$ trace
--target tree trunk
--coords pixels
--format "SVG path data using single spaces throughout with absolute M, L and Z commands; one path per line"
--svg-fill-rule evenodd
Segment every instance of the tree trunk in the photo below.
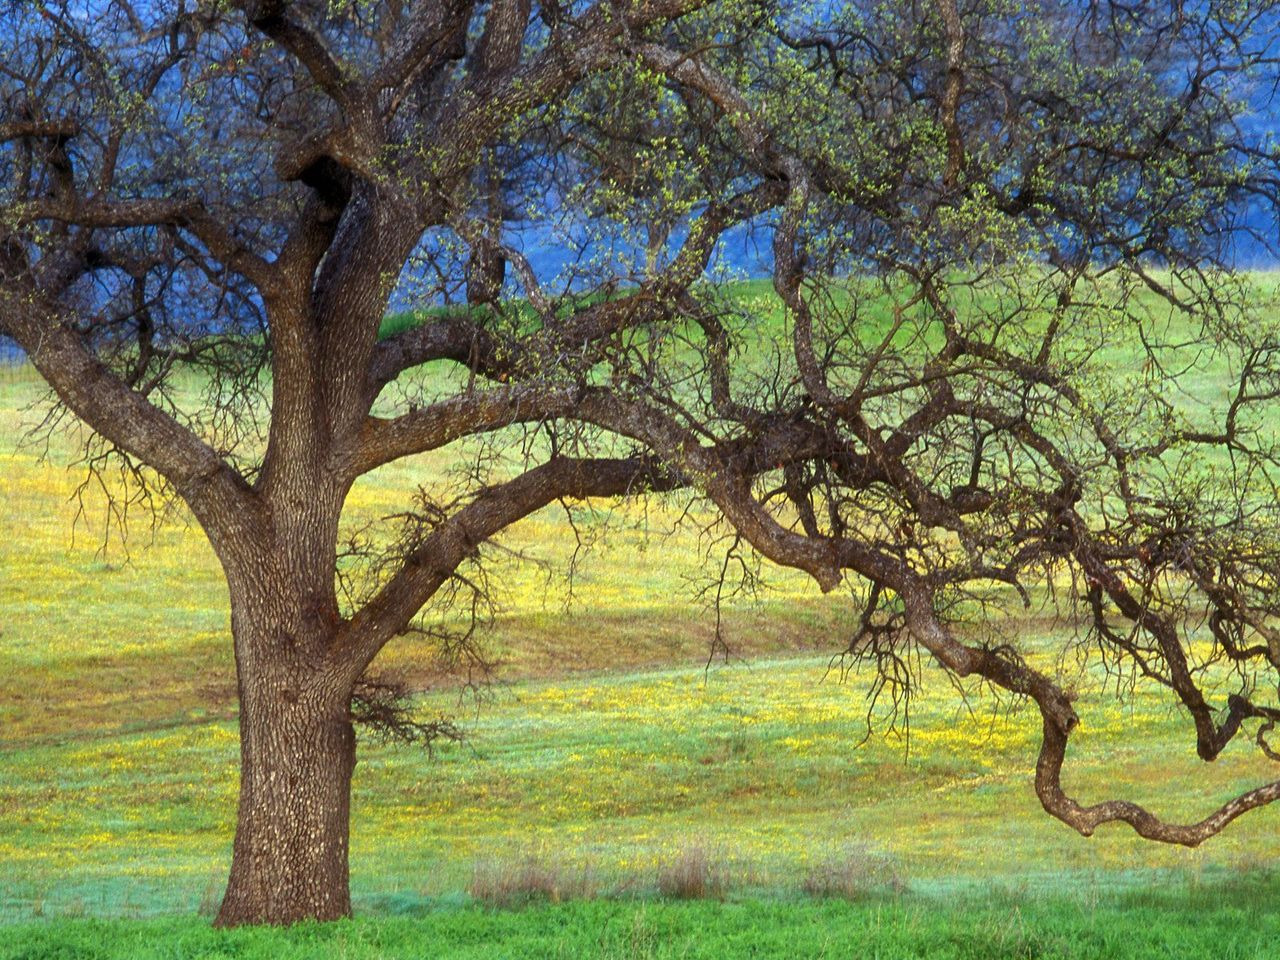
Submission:
M 290 704 L 287 692 L 272 693 L 262 698 L 244 697 L 241 708 L 241 790 L 232 864 L 227 890 L 216 922 L 219 927 L 251 923 L 288 924 L 306 919 L 329 920 L 351 915 L 348 881 L 348 840 L 351 777 L 355 761 L 355 736 L 344 709 L 333 709 L 319 698 L 303 697 Z
M 355 736 L 349 717 L 351 690 L 314 668 L 333 633 L 318 617 L 297 615 L 306 610 L 305 593 L 289 591 L 289 617 L 267 616 L 259 603 L 238 604 L 233 584 L 233 616 L 240 703 L 241 775 L 239 805 L 230 879 L 215 925 L 288 924 L 310 919 L 329 920 L 351 915 L 348 863 L 350 789 L 355 760 Z M 259 588 L 257 600 L 266 599 Z

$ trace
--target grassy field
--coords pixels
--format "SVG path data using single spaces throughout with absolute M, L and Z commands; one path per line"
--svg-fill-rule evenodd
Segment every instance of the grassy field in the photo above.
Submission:
M 105 921 L 79 920 L 11 926 L 0 946 L 0 960 L 46 960 L 53 957 L 140 960 L 204 957 L 249 960 L 310 960 L 317 957 L 368 960 L 391 958 L 560 958 L 730 960 L 765 957 L 899 960 L 1164 960 L 1169 957 L 1223 960 L 1268 960 L 1280 935 L 1280 917 L 1273 907 L 1275 885 L 1247 882 L 1212 890 L 1194 887 L 1076 899 L 998 895 L 933 901 L 928 899 L 845 901 L 755 900 L 741 903 L 597 900 L 545 905 L 517 911 L 495 911 L 469 907 L 434 909 L 417 916 L 383 916 L 320 926 L 305 925 L 285 930 L 214 931 L 198 920 Z
M 203 535 L 177 512 L 153 528 L 136 522 L 127 555 L 116 540 L 103 547 L 102 502 L 91 494 L 77 523 L 75 436 L 63 434 L 45 451 L 18 443 L 41 389 L 27 368 L 0 369 L 0 957 L 203 956 L 349 956 L 709 956 L 1058 957 L 1165 956 L 1268 957 L 1280 928 L 1272 869 L 1280 852 L 1277 811 L 1252 813 L 1199 851 L 1146 845 L 1118 826 L 1085 840 L 1045 816 L 1030 789 L 1039 724 L 1034 713 L 972 691 L 968 702 L 930 669 L 909 732 L 866 736 L 866 677 L 829 672 L 829 658 L 847 639 L 846 609 L 796 575 L 773 574 L 763 595 L 729 605 L 726 626 L 736 656 L 706 665 L 713 617 L 694 593 L 706 576 L 707 540 L 662 511 L 600 506 L 609 533 L 581 562 L 573 596 L 537 562 L 512 560 L 502 571 L 502 607 L 485 643 L 503 667 L 483 698 L 463 696 L 421 642 L 398 640 L 381 661 L 420 687 L 423 714 L 450 713 L 469 731 L 469 742 L 427 753 L 365 742 L 356 775 L 351 855 L 357 921 L 321 929 L 215 934 L 197 917 L 215 908 L 229 860 L 237 775 L 234 685 L 224 584 Z M 1087 669 L 1067 783 L 1084 801 L 1122 794 L 1170 816 L 1197 816 L 1235 791 L 1275 775 L 1252 748 L 1237 744 L 1210 768 L 1196 760 L 1187 719 L 1144 686 L 1119 703 Z M 448 464 L 445 453 L 384 469 L 355 490 L 351 524 L 393 511 L 414 482 Z M 557 570 L 570 557 L 563 516 L 548 510 L 514 528 L 505 543 Z M 1003 625 L 1033 650 L 1065 628 L 1031 618 Z M 691 871 L 720 902 L 670 902 Z M 540 890 L 550 902 L 495 912 L 484 904 L 519 900 L 520 889 Z

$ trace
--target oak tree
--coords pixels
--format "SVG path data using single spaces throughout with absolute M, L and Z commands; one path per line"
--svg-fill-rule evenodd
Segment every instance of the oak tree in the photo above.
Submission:
M 1212 0 L 1195 5 L 1069 0 L 814 4 L 769 0 L 441 0 L 166 2 L 13 0 L 3 7 L 0 138 L 0 332 L 18 342 L 64 406 L 99 436 L 90 463 L 120 462 L 144 489 L 179 496 L 205 531 L 227 575 L 240 704 L 241 793 L 230 879 L 218 923 L 284 922 L 349 914 L 347 839 L 357 717 L 404 729 L 394 698 L 368 672 L 380 650 L 432 605 L 467 597 L 488 541 L 553 502 L 681 490 L 711 503 L 738 539 L 771 561 L 803 570 L 851 605 L 848 653 L 877 665 L 876 689 L 905 698 L 918 682 L 915 654 L 1035 702 L 1045 721 L 1035 786 L 1047 811 L 1086 834 L 1114 819 L 1153 839 L 1194 845 L 1280 793 L 1280 781 L 1243 793 L 1194 825 L 1174 825 L 1123 799 L 1084 806 L 1063 792 L 1059 776 L 1077 716 L 1063 675 L 1019 640 L 982 630 L 989 606 L 1017 597 L 1053 605 L 1109 666 L 1160 683 L 1188 712 L 1201 756 L 1210 761 L 1247 727 L 1269 757 L 1279 661 L 1275 455 L 1264 412 L 1278 394 L 1276 330 L 1230 263 L 1231 246 L 1277 196 L 1276 153 L 1251 111 L 1268 97 L 1277 38 L 1274 4 Z M 343 507 L 356 480 L 388 464 L 482 437 L 492 452 L 449 486 L 424 475 L 389 537 L 342 538 Z M 750 233 L 767 246 L 768 293 L 712 269 Z M 1177 395 L 1178 371 L 1206 361 L 1230 370 L 1231 389 L 1196 406 Z M 1115 344 L 1135 343 L 1140 370 L 1116 370 Z M 388 332 L 389 309 L 416 304 L 416 323 Z M 537 263 L 532 248 L 557 250 L 557 268 Z

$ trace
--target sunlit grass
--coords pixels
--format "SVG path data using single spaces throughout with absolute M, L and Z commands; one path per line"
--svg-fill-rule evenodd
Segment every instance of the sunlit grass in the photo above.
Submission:
M 606 900 L 538 905 L 527 909 L 496 911 L 473 907 L 439 907 L 411 916 L 366 916 L 337 923 L 220 931 L 195 918 L 115 921 L 69 920 L 11 926 L 0 946 L 0 959 L 90 956 L 104 960 L 237 957 L 246 960 L 310 960 L 319 956 L 358 960 L 413 960 L 425 956 L 454 959 L 595 957 L 604 960 L 734 960 L 764 957 L 872 957 L 908 960 L 1162 960 L 1171 956 L 1209 960 L 1269 960 L 1280 928 L 1272 902 L 1276 885 L 1248 879 L 1220 885 L 1191 885 L 1134 896 L 1095 886 L 1074 899 L 980 893 L 903 901 L 874 898 L 857 903 L 779 898 L 741 902 L 636 902 Z

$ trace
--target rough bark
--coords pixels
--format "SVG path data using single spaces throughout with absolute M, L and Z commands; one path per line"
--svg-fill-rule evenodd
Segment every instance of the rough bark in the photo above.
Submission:
M 233 617 L 240 709 L 241 776 L 239 806 L 229 883 L 216 922 L 220 926 L 260 923 L 287 924 L 306 919 L 326 920 L 351 915 L 348 881 L 348 833 L 351 782 L 356 758 L 356 740 L 349 713 L 351 685 L 316 665 L 334 636 L 332 625 L 299 610 L 294 598 L 306 594 L 302 589 L 284 597 L 261 586 L 235 588 L 233 578 Z
M 355 736 L 341 697 L 306 691 L 294 699 L 295 684 L 287 678 L 258 679 L 248 691 L 242 679 L 240 800 L 229 882 L 216 923 L 220 926 L 260 923 L 289 924 L 305 919 L 328 920 L 351 915 L 348 887 L 348 830 L 351 778 L 355 763 Z

